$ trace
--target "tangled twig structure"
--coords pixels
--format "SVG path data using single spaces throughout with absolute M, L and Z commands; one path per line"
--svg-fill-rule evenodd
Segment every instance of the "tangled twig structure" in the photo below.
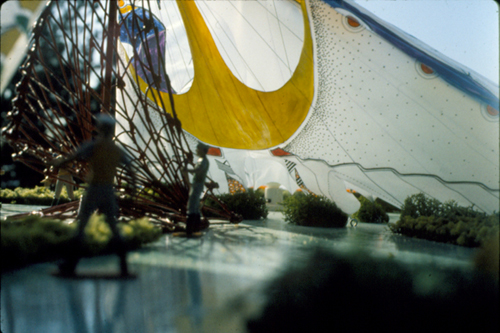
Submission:
M 125 37 L 141 45 L 147 57 L 136 55 L 130 59 L 119 56 L 121 27 L 126 21 L 117 8 L 117 1 L 91 1 L 69 0 L 50 2 L 33 28 L 29 51 L 21 68 L 22 78 L 17 87 L 17 95 L 13 103 L 13 109 L 9 114 L 10 124 L 2 131 L 7 141 L 15 150 L 14 159 L 49 177 L 57 178 L 57 170 L 47 168 L 46 162 L 71 151 L 87 140 L 92 139 L 94 126 L 93 116 L 100 112 L 112 114 L 117 118 L 116 139 L 132 158 L 139 190 L 130 186 L 131 178 L 120 169 L 117 176 L 117 187 L 121 216 L 132 218 L 146 216 L 160 223 L 168 230 L 173 230 L 185 219 L 189 188 L 189 180 L 184 171 L 186 166 L 193 163 L 193 149 L 197 140 L 185 133 L 175 111 L 169 79 L 164 66 L 160 33 L 149 15 L 133 12 L 127 19 L 131 27 Z M 211 196 L 220 207 L 204 207 L 202 212 L 238 223 L 242 218 L 232 212 L 212 194 L 217 185 L 209 181 L 204 198 Z M 78 203 L 75 202 L 46 209 L 43 214 L 55 217 L 73 217 L 77 215 Z M 87 164 L 78 162 L 70 166 L 69 170 L 75 180 L 75 186 L 84 186 Z M 151 88 L 165 86 L 170 96 L 170 105 L 152 93 L 144 92 L 137 85 L 139 80 Z M 146 8 L 149 2 L 141 0 L 141 5 Z M 140 72 L 147 73 L 139 78 Z M 131 65 L 137 70 L 130 70 Z

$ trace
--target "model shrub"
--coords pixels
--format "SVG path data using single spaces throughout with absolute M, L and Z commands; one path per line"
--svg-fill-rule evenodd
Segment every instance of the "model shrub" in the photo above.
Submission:
M 29 263 L 55 259 L 58 257 L 59 253 L 58 245 L 64 243 L 70 239 L 74 229 L 74 225 L 68 225 L 55 220 L 43 219 L 37 216 L 29 216 L 21 221 L 11 222 L 2 220 L 1 223 L 2 271 L 9 268 L 22 266 Z
M 239 192 L 232 194 L 229 193 L 217 195 L 217 198 L 226 204 L 229 210 L 241 215 L 245 219 L 249 220 L 251 219 L 255 220 L 257 219 L 266 218 L 268 214 L 264 193 L 259 190 L 248 189 L 246 192 Z M 216 207 L 219 205 L 209 198 L 205 201 L 205 205 L 209 207 Z
M 386 213 L 400 213 L 400 209 L 380 198 L 376 198 L 375 201 L 375 203 L 379 205 L 383 208 Z
M 35 215 L 29 216 L 22 220 L 11 221 L 1 220 L 2 271 L 26 265 L 32 263 L 62 259 L 69 251 L 78 251 L 85 256 L 99 255 L 110 251 L 108 246 L 111 235 L 111 231 L 108 225 L 104 221 L 104 216 L 94 214 L 89 221 L 85 231 L 86 235 L 84 249 L 76 249 L 72 238 L 76 229 L 76 223 L 66 223 L 60 220 L 42 218 Z M 128 249 L 134 249 L 139 247 L 143 244 L 155 241 L 161 236 L 161 230 L 149 223 L 146 217 L 125 223 L 119 223 L 118 226 L 125 240 Z
M 352 216 L 361 222 L 382 223 L 386 223 L 389 221 L 389 217 L 382 206 L 377 201 L 373 202 L 362 196 L 361 195 L 358 199 L 361 205 L 360 209 Z
M 401 216 L 409 216 L 415 218 L 422 216 L 439 216 L 441 209 L 441 203 L 437 199 L 431 198 L 426 197 L 423 193 L 419 193 L 406 198 L 403 205 L 401 209 Z
M 499 228 L 499 214 L 497 213 L 490 215 L 475 210 L 473 206 L 467 207 L 460 206 L 454 201 L 449 201 L 444 204 L 435 199 L 428 198 L 421 194 L 417 194 L 409 197 L 406 199 L 402 208 L 400 220 L 389 226 L 393 232 L 409 236 L 470 247 L 476 247 L 481 245 L 498 232 Z
M 289 263 L 282 271 L 263 288 L 264 301 L 260 311 L 247 321 L 247 331 L 252 333 L 269 332 L 361 332 L 372 331 L 374 327 L 383 327 L 386 332 L 402 332 L 406 331 L 423 332 L 427 331 L 444 332 L 498 332 L 499 295 L 498 290 L 498 281 L 488 274 L 476 270 L 446 267 L 431 263 L 407 265 L 388 257 L 375 256 L 362 252 L 349 250 L 330 252 L 323 250 L 316 250 L 309 255 Z M 495 260 L 498 262 L 498 251 Z
M 4 203 L 10 203 L 32 205 L 51 205 L 54 196 L 54 192 L 47 188 L 43 186 L 35 186 L 35 188 L 24 188 L 18 187 L 13 190 L 9 189 L 0 189 L 0 201 Z M 61 194 L 59 203 L 64 203 L 69 201 L 65 187 L 63 187 Z M 83 189 L 76 189 L 74 192 L 75 198 L 80 198 L 83 192 Z
M 330 227 L 346 227 L 348 216 L 339 209 L 334 202 L 322 196 L 317 196 L 306 194 L 295 194 L 288 197 L 283 201 L 284 211 L 283 211 L 286 222 L 303 226 Z
M 292 195 L 289 191 L 285 190 L 283 192 L 283 200 L 284 200 L 290 196 Z

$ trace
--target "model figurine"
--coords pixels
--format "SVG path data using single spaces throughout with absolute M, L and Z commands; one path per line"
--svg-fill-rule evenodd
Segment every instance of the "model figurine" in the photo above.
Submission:
M 209 162 L 206 156 L 208 152 L 209 147 L 203 143 L 199 143 L 197 146 L 196 153 L 199 157 L 194 169 L 186 168 L 186 171 L 193 174 L 192 184 L 189 193 L 187 208 L 187 213 L 186 232 L 188 235 L 206 228 L 207 226 L 202 224 L 200 208 L 200 198 L 205 185 L 205 181 L 209 166 Z
M 129 273 L 126 260 L 126 251 L 123 240 L 117 227 L 116 217 L 118 214 L 118 205 L 115 196 L 113 186 L 117 168 L 120 164 L 125 166 L 126 170 L 133 178 L 133 185 L 135 185 L 135 176 L 131 168 L 131 164 L 130 159 L 122 149 L 115 144 L 113 137 L 115 121 L 111 116 L 103 114 L 98 114 L 96 128 L 98 134 L 95 141 L 84 142 L 76 151 L 64 158 L 55 160 L 51 164 L 57 167 L 61 167 L 70 162 L 77 159 L 89 161 L 90 167 L 90 173 L 87 180 L 88 186 L 82 200 L 78 216 L 78 222 L 76 240 L 79 244 L 83 243 L 85 228 L 91 216 L 97 209 L 104 214 L 114 236 L 111 241 L 116 248 L 120 260 L 121 276 L 128 276 Z M 78 255 L 73 255 L 62 264 L 59 267 L 61 275 L 74 275 L 77 264 L 80 258 Z

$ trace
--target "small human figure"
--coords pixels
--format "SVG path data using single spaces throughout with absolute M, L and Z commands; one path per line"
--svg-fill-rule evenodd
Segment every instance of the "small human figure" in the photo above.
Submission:
M 66 157 L 54 160 L 51 164 L 57 167 L 61 167 L 70 162 L 77 159 L 88 160 L 90 167 L 90 172 L 87 181 L 89 185 L 82 199 L 79 211 L 77 231 L 75 240 L 79 245 L 83 243 L 85 228 L 92 214 L 97 209 L 104 214 L 113 234 L 112 243 L 117 249 L 117 253 L 120 259 L 121 276 L 129 276 L 126 258 L 126 251 L 123 240 L 117 227 L 118 205 L 114 194 L 113 185 L 117 167 L 121 164 L 125 166 L 126 170 L 131 176 L 135 187 L 135 175 L 131 167 L 131 160 L 123 150 L 114 143 L 113 137 L 115 121 L 110 115 L 98 114 L 96 127 L 98 135 L 95 140 L 83 143 L 77 150 Z M 72 256 L 59 266 L 61 275 L 74 275 L 76 267 L 80 258 L 77 254 Z
M 206 176 L 209 168 L 209 162 L 206 156 L 209 148 L 208 146 L 200 142 L 197 146 L 196 153 L 199 157 L 194 169 L 186 168 L 186 171 L 194 175 L 189 193 L 187 208 L 186 232 L 188 235 L 207 227 L 201 224 L 200 198 L 204 188 Z
M 57 179 L 55 187 L 54 197 L 51 206 L 55 206 L 59 204 L 59 202 L 63 186 L 67 188 L 66 189 L 68 196 L 71 201 L 74 201 L 75 199 L 73 188 L 73 184 L 74 182 L 73 178 L 71 174 L 67 169 L 63 168 L 59 168 Z

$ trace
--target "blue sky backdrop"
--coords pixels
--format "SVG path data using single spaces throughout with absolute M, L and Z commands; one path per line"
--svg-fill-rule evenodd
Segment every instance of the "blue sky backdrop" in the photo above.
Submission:
M 477 72 L 497 84 L 499 83 L 499 8 L 496 2 L 491 0 L 360 0 L 354 1 L 367 9 L 377 16 L 407 32 L 445 55 Z

